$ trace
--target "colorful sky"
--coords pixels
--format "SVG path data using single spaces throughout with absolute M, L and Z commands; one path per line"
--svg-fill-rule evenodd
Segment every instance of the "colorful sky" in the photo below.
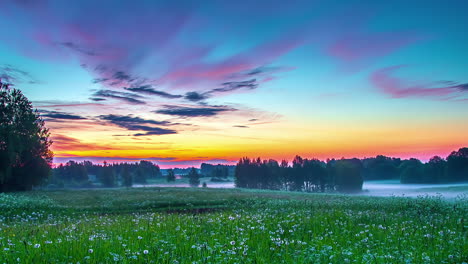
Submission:
M 1 0 L 0 5 L 0 76 L 24 92 L 42 114 L 51 133 L 56 164 L 67 160 L 118 161 L 150 160 L 164 167 L 197 165 L 202 162 L 221 163 L 234 162 L 244 156 L 291 160 L 296 155 L 319 158 L 368 157 L 380 154 L 405 158 L 416 157 L 424 160 L 434 155 L 447 156 L 450 152 L 468 144 L 468 1 L 458 1 L 293 1 L 123 1 Z

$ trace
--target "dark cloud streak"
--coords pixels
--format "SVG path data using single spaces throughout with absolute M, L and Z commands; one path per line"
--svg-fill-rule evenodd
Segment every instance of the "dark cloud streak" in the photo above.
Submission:
M 176 116 L 185 117 L 208 117 L 215 116 L 223 112 L 233 111 L 238 110 L 233 108 L 229 108 L 225 106 L 214 106 L 194 107 L 172 106 L 166 105 L 164 109 L 153 111 L 156 113 L 160 114 Z
M 141 98 L 143 97 L 136 94 L 131 93 L 121 92 L 110 90 L 98 90 L 92 95 L 98 98 L 103 97 L 111 98 L 116 99 L 127 102 L 131 104 L 147 104 L 143 101 L 136 98 Z
M 195 102 L 201 101 L 206 99 L 209 98 L 209 93 L 205 93 L 191 92 L 187 92 L 184 97 L 185 99 L 190 101 Z
M 68 113 L 60 112 L 56 111 L 40 110 L 39 111 L 42 117 L 45 117 L 53 119 L 59 119 L 78 120 L 83 120 L 87 118 L 85 118 L 81 116 Z
M 142 136 L 159 135 L 176 134 L 177 131 L 170 129 L 148 126 L 148 124 L 155 125 L 161 125 L 165 126 L 167 125 L 171 125 L 171 123 L 167 121 L 161 121 L 149 120 L 138 117 L 134 117 L 129 115 L 128 116 L 110 115 L 102 115 L 97 117 L 101 119 L 107 121 L 113 124 L 131 131 L 136 131 L 138 130 L 145 131 L 145 133 L 137 133 L 132 136 Z
M 159 96 L 165 98 L 172 99 L 181 98 L 184 96 L 180 95 L 176 95 L 161 91 L 156 90 L 150 87 L 152 86 L 149 85 L 144 85 L 144 86 L 129 88 L 123 88 L 126 90 L 134 92 L 142 93 L 150 95 L 154 95 Z

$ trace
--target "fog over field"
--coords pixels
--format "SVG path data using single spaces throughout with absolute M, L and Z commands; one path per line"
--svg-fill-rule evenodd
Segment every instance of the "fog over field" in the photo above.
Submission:
M 439 184 L 402 184 L 397 180 L 390 180 L 386 181 L 364 181 L 362 194 L 373 196 L 404 196 L 408 197 L 429 196 L 439 196 L 443 198 L 447 198 L 468 197 L 468 183 Z
M 447 199 L 451 199 L 468 197 L 468 183 L 438 184 L 402 184 L 397 180 L 381 180 L 379 181 L 365 181 L 363 185 L 363 191 L 356 194 L 356 195 L 377 196 L 387 197 L 390 196 L 408 197 L 429 196 L 436 196 Z M 161 184 L 148 184 L 144 185 L 142 184 L 132 186 L 134 187 L 191 187 L 188 183 L 165 183 Z M 234 182 L 207 182 L 207 187 L 212 188 L 235 188 Z

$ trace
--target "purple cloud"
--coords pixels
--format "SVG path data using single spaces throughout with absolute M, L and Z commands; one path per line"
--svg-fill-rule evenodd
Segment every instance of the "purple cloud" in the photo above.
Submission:
M 371 83 L 379 89 L 379 90 L 393 98 L 422 97 L 434 98 L 439 100 L 462 99 L 462 92 L 465 91 L 468 84 L 460 84 L 453 82 L 437 82 L 443 86 L 439 86 L 420 84 L 413 84 L 409 81 L 397 78 L 392 76 L 395 71 L 404 67 L 403 65 L 399 65 L 381 69 L 374 72 L 370 77 Z
M 200 29 L 209 22 L 205 17 L 201 17 L 196 6 L 189 3 L 157 3 L 152 1 L 135 4 L 130 1 L 83 1 L 78 5 L 61 1 L 44 1 L 40 5 L 27 2 L 7 1 L 2 6 L 5 15 L 20 14 L 25 23 L 18 23 L 22 34 L 0 38 L 30 57 L 52 60 L 63 60 L 77 58 L 82 66 L 94 76 L 94 82 L 109 87 L 119 88 L 126 87 L 139 87 L 157 84 L 165 89 L 160 95 L 165 96 L 168 89 L 179 88 L 189 92 L 197 92 L 201 94 L 215 88 L 222 83 L 229 81 L 242 81 L 235 77 L 238 73 L 266 66 L 304 42 L 297 36 L 280 36 L 238 53 L 226 55 L 213 60 L 212 52 L 223 42 L 222 38 L 209 44 L 192 41 L 188 43 L 182 39 L 191 31 Z M 275 72 L 263 73 L 266 80 L 270 80 Z M 27 44 L 24 39 L 32 40 L 35 45 Z M 8 19 L 18 19 L 11 15 Z
M 353 70 L 361 68 L 364 64 L 369 63 L 376 59 L 387 55 L 416 42 L 421 39 L 419 36 L 414 33 L 394 32 L 378 32 L 374 33 L 350 32 L 332 41 L 326 49 L 327 54 L 340 60 L 346 70 Z

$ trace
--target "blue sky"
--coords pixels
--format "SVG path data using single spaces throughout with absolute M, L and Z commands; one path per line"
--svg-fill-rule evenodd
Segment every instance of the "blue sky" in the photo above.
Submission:
M 468 143 L 466 134 L 468 91 L 468 37 L 466 33 L 468 5 L 466 1 L 222 1 L 80 1 L 72 2 L 39 0 L 33 1 L 5 0 L 0 5 L 0 76 L 23 91 L 44 116 L 55 143 L 53 147 L 57 163 L 70 158 L 85 159 L 152 158 L 171 165 L 196 163 L 207 160 L 231 162 L 245 155 L 285 158 L 295 154 L 318 157 L 367 156 L 379 154 L 426 159 L 433 155 L 446 155 L 451 151 Z

